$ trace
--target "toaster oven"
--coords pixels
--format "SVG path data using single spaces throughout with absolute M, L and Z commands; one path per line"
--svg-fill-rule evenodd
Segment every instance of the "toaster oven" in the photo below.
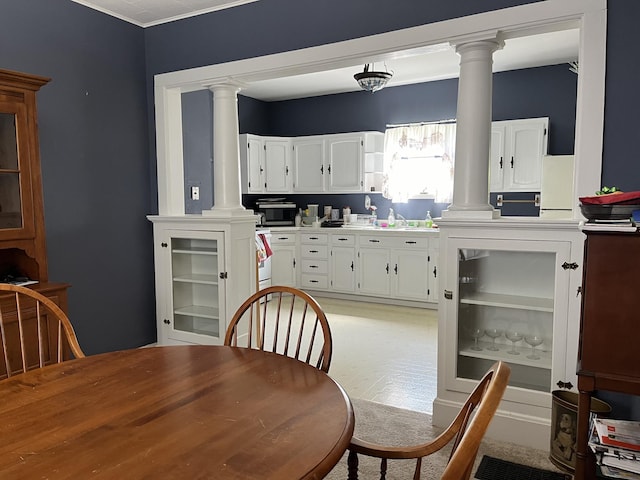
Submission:
M 292 202 L 258 202 L 256 205 L 256 211 L 260 218 L 262 226 L 295 226 L 295 217 L 297 210 L 296 204 Z

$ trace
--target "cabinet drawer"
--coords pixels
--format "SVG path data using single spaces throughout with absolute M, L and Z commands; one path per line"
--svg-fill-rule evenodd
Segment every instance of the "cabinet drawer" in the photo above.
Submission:
M 428 249 L 428 238 L 424 237 L 398 237 L 393 239 L 391 246 L 395 248 L 412 248 L 424 250 Z
M 355 245 L 355 235 L 344 235 L 338 234 L 331 236 L 331 244 L 338 246 L 351 246 Z
M 359 245 L 362 247 L 375 247 L 386 248 L 390 247 L 393 243 L 394 238 L 385 236 L 378 236 L 362 235 L 359 239 Z
M 304 258 L 317 258 L 326 259 L 328 256 L 328 245 L 308 245 L 304 244 L 306 245 L 301 245 L 301 256 Z
M 328 270 L 328 260 L 313 260 L 303 259 L 302 262 L 302 272 L 304 273 L 323 274 L 327 274 Z
M 328 285 L 328 280 L 327 276 L 307 274 L 301 274 L 301 286 L 304 288 L 312 288 L 310 289 L 319 288 L 326 289 Z
M 284 233 L 272 232 L 271 241 L 272 244 L 294 244 L 296 240 L 296 233 Z
M 328 236 L 326 233 L 320 234 L 322 233 L 303 233 L 300 235 L 301 243 L 322 244 L 327 244 L 328 240 Z

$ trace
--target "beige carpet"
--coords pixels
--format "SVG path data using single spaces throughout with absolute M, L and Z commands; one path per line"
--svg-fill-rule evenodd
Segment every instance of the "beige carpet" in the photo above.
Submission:
M 393 407 L 364 400 L 352 399 L 356 418 L 355 435 L 361 438 L 390 445 L 410 445 L 436 436 L 441 430 L 431 425 L 431 415 Z M 488 439 L 484 439 L 476 460 L 475 471 L 484 454 L 522 464 L 553 471 L 558 471 L 548 459 L 548 452 L 507 444 Z M 448 458 L 448 452 L 433 455 L 423 462 L 422 478 L 426 479 L 439 478 Z M 408 480 L 412 478 L 415 463 L 408 461 L 390 461 L 388 467 L 387 480 Z M 379 462 L 367 457 L 360 456 L 359 471 L 361 480 L 379 479 Z M 327 477 L 328 480 L 345 480 L 347 476 L 346 454 Z

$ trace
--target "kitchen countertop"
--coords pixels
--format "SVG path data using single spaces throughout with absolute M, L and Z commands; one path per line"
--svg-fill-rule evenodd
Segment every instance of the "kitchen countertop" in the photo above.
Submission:
M 272 231 L 299 231 L 303 232 L 308 231 L 318 231 L 335 232 L 333 233 L 350 231 L 356 233 L 365 233 L 401 234 L 411 234 L 418 233 L 422 234 L 427 233 L 439 233 L 439 228 L 409 227 L 373 227 L 365 225 L 361 226 L 357 225 L 348 225 L 350 226 L 334 227 L 319 227 L 305 226 L 297 227 L 293 226 L 275 227 L 263 227 Z

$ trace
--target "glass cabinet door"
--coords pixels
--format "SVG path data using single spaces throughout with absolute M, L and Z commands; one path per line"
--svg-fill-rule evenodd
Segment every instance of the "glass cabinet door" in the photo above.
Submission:
M 33 231 L 33 226 L 29 164 L 27 152 L 26 131 L 26 115 L 23 104 L 0 101 L 0 238 L 4 239 L 13 238 L 27 238 Z
M 552 390 L 553 370 L 564 371 L 562 352 L 554 354 L 554 343 L 566 343 L 566 322 L 557 321 L 558 309 L 566 312 L 566 288 L 557 286 L 562 270 L 558 257 L 569 247 L 559 242 L 508 241 L 479 239 L 454 240 L 456 254 L 457 290 L 455 309 L 457 313 L 455 333 L 455 376 L 457 381 L 478 380 L 496 360 L 503 360 L 511 366 L 510 387 L 548 393 Z
M 191 232 L 176 232 L 170 235 L 171 275 L 171 330 L 168 339 L 201 344 L 222 344 L 226 330 L 223 301 L 224 295 L 221 291 L 224 283 L 219 279 L 223 269 L 222 235 L 217 233 L 203 234 L 207 238 L 196 238 L 182 236 Z

